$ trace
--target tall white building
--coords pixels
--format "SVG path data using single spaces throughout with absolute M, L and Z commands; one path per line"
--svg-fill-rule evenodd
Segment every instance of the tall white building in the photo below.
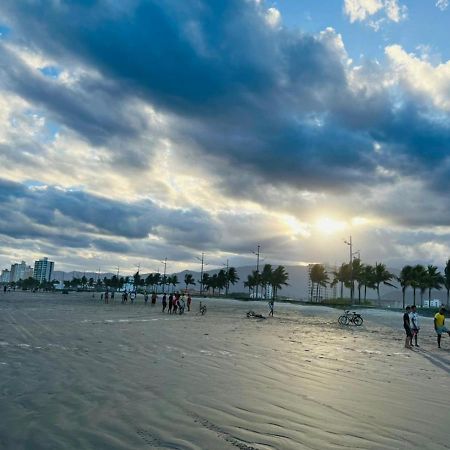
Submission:
M 1 283 L 9 283 L 10 281 L 10 271 L 7 269 L 5 269 L 1 271 L 0 280 Z
M 40 260 L 35 261 L 34 268 L 33 277 L 40 282 L 47 281 L 51 281 L 53 273 L 54 267 L 54 262 L 50 261 L 46 257 Z
M 20 280 L 24 280 L 28 278 L 33 276 L 33 270 L 29 265 L 28 267 L 26 263 L 27 262 L 23 261 L 19 264 L 20 263 L 13 264 L 11 265 L 10 276 L 10 282 L 16 282 Z

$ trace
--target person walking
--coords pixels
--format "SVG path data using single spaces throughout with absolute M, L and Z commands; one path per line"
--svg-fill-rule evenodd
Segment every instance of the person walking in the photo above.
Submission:
M 439 311 L 435 314 L 434 319 L 434 326 L 437 337 L 438 348 L 441 348 L 441 338 L 443 333 L 448 333 L 449 337 L 450 336 L 450 332 L 445 325 L 445 315 L 446 309 L 442 306 Z
M 412 334 L 414 338 L 415 346 L 419 348 L 418 341 L 418 334 L 420 329 L 419 322 L 419 318 L 416 310 L 416 306 L 414 304 L 411 308 L 410 321 L 411 326 Z
M 169 314 L 172 314 L 173 304 L 173 294 L 170 294 L 169 297 L 168 306 L 168 310 Z
M 271 299 L 268 304 L 269 306 L 269 316 L 272 316 L 273 318 L 274 308 L 274 301 L 275 300 Z
M 409 315 L 411 310 L 410 306 L 407 306 L 406 309 L 405 313 L 403 315 L 403 325 L 406 333 L 405 344 L 405 348 L 412 348 L 412 333 L 410 319 Z
M 190 311 L 190 307 L 192 302 L 192 298 L 189 292 L 187 299 L 187 306 L 188 312 Z
M 164 313 L 167 306 L 167 298 L 165 292 L 162 298 L 162 312 Z
M 157 295 L 155 292 L 153 294 L 152 292 L 151 303 L 153 307 L 156 303 L 157 299 Z

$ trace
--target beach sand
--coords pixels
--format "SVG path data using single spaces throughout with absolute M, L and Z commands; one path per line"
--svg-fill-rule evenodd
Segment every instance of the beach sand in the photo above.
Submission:
M 275 317 L 266 320 L 246 319 L 248 309 L 267 315 L 266 303 L 210 299 L 203 302 L 209 307 L 205 317 L 197 314 L 199 301 L 194 299 L 192 311 L 181 316 L 162 315 L 159 306 L 145 306 L 140 295 L 135 305 L 105 304 L 87 294 L 36 294 L 14 292 L 0 295 L 0 449 L 7 449 L 265 449 L 450 449 L 450 337 L 443 337 L 443 349 L 437 349 L 432 320 L 421 318 L 420 350 L 405 350 L 401 314 L 387 311 L 362 311 L 365 321 L 363 327 L 340 327 L 337 323 L 338 309 L 275 304 Z

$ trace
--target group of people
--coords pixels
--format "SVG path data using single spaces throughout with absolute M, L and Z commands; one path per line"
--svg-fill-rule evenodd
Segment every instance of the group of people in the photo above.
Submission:
M 174 294 L 173 293 L 169 294 L 168 299 L 166 294 L 164 292 L 162 299 L 162 312 L 165 313 L 167 307 L 169 314 L 178 314 L 176 313 L 182 314 L 187 306 L 187 310 L 190 311 L 192 302 L 192 298 L 190 294 L 188 294 L 186 303 L 185 299 L 185 295 L 178 292 Z
M 167 296 L 165 292 L 162 297 L 162 312 L 165 313 L 167 308 L 168 314 L 182 314 L 187 306 L 187 311 L 191 310 L 192 299 L 191 294 L 187 294 L 187 300 L 185 300 L 185 294 L 171 293 Z M 129 301 L 132 305 L 138 294 L 134 291 L 128 292 L 124 291 L 121 297 L 121 303 L 125 305 Z M 100 299 L 106 304 L 108 304 L 110 299 L 114 300 L 114 291 L 111 292 L 107 291 L 102 293 Z M 156 305 L 159 296 L 155 293 L 151 293 L 151 304 L 152 306 Z M 149 298 L 149 293 L 144 293 L 144 301 L 147 306 Z
M 406 334 L 405 343 L 405 348 L 419 347 L 418 342 L 418 335 L 420 330 L 419 321 L 419 315 L 418 317 L 416 306 L 414 305 L 411 307 L 407 306 L 404 314 L 403 315 L 403 323 Z M 445 315 L 446 309 L 442 306 L 434 317 L 434 327 L 437 337 L 438 348 L 441 348 L 441 340 L 442 334 L 447 333 L 450 337 L 450 332 L 445 325 Z M 414 340 L 414 346 L 413 343 L 413 338 Z

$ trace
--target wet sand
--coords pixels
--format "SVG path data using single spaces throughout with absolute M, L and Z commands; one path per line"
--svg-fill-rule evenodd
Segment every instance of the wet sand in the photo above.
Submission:
M 338 311 L 326 308 L 276 304 L 275 317 L 265 320 L 246 319 L 245 313 L 250 309 L 267 315 L 266 303 L 205 299 L 208 309 L 206 316 L 198 315 L 198 300 L 194 299 L 192 312 L 173 317 L 160 312 L 160 306 L 145 306 L 141 296 L 135 305 L 105 304 L 84 294 L 36 294 L 15 292 L 0 295 L 0 411 L 0 449 L 307 449 L 450 449 L 450 337 L 443 337 L 443 349 L 437 350 L 431 319 L 422 317 L 421 348 L 413 351 L 405 349 L 401 314 L 383 311 L 364 311 L 365 324 L 360 328 L 340 327 L 337 323 Z

